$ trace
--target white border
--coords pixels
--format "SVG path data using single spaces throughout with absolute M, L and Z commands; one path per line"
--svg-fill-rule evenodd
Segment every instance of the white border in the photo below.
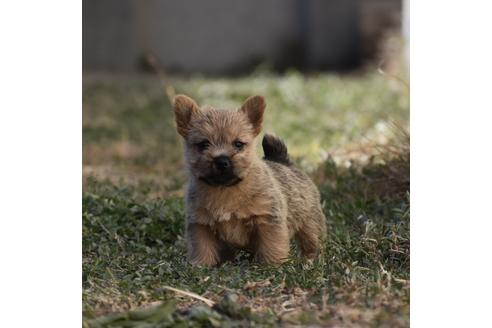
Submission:
M 411 234 L 411 324 L 415 327 L 481 327 L 490 326 L 491 264 L 491 248 L 492 217 L 491 212 L 492 154 L 492 88 L 491 78 L 492 44 L 492 3 L 485 1 L 411 1 L 411 209 L 412 213 Z
M 0 272 L 1 326 L 6 327 L 81 327 L 81 169 L 81 62 L 81 26 L 81 1 L 61 1 L 16 1 L 2 2 L 0 9 L 0 130 L 0 249 L 1 257 Z

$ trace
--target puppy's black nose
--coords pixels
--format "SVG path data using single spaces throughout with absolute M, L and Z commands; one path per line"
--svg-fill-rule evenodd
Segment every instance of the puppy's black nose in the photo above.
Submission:
M 227 156 L 222 155 L 214 158 L 214 163 L 218 170 L 225 170 L 230 168 L 232 165 L 232 164 L 229 157 Z

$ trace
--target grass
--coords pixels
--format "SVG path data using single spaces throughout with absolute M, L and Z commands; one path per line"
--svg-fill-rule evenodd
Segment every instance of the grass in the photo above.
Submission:
M 219 106 L 237 106 L 250 94 L 263 94 L 268 102 L 264 129 L 284 138 L 296 163 L 309 172 L 319 187 L 328 221 L 328 236 L 323 255 L 312 265 L 293 253 L 289 261 L 280 267 L 271 267 L 251 262 L 249 255 L 242 252 L 234 261 L 215 268 L 193 268 L 187 263 L 183 232 L 184 209 L 182 195 L 185 178 L 182 168 L 180 141 L 176 136 L 168 103 L 158 82 L 152 78 L 102 79 L 88 76 L 84 82 L 84 119 L 83 266 L 83 302 L 84 324 L 89 327 L 224 326 L 265 326 L 309 324 L 328 326 L 372 326 L 403 327 L 409 325 L 409 219 L 409 163 L 408 136 L 391 133 L 390 120 L 404 126 L 408 123 L 408 96 L 398 83 L 371 73 L 355 76 L 342 76 L 323 74 L 307 77 L 293 72 L 281 77 L 262 73 L 237 79 L 175 78 L 171 80 L 177 92 L 189 94 L 201 103 Z M 198 300 L 169 291 L 166 286 L 196 293 L 216 303 L 211 309 Z

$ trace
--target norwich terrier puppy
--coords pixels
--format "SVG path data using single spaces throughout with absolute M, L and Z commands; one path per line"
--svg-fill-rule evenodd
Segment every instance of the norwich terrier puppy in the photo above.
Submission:
M 255 149 L 255 139 L 261 131 L 263 116 L 266 105 L 263 96 L 250 97 L 238 110 L 220 110 L 213 108 L 200 108 L 195 101 L 185 95 L 177 95 L 173 100 L 178 133 L 184 138 L 186 167 L 190 174 L 186 198 L 186 230 L 189 260 L 194 265 L 213 266 L 233 256 L 236 249 L 245 249 L 253 252 L 257 260 L 273 264 L 281 263 L 289 257 L 290 238 L 296 238 L 302 254 L 312 260 L 317 256 L 326 233 L 325 217 L 321 209 L 319 192 L 309 177 L 293 166 L 288 157 L 287 148 L 281 140 L 266 134 L 262 142 L 265 158 L 258 158 Z

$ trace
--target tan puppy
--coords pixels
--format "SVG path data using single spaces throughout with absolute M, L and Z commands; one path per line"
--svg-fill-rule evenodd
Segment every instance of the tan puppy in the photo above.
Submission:
M 174 110 L 178 133 L 184 138 L 185 150 L 185 162 L 190 175 L 186 198 L 188 255 L 192 265 L 215 266 L 239 248 L 253 251 L 257 260 L 269 263 L 281 263 L 289 257 L 289 238 L 296 237 L 302 253 L 310 259 L 315 258 L 320 249 L 320 245 L 326 233 L 325 217 L 321 209 L 319 192 L 308 176 L 293 166 L 289 160 L 286 147 L 282 141 L 266 134 L 263 140 L 264 159 L 259 158 L 255 151 L 255 139 L 261 131 L 265 102 L 262 96 L 250 97 L 238 110 L 220 110 L 212 108 L 200 108 L 190 97 L 179 95 L 174 98 Z

